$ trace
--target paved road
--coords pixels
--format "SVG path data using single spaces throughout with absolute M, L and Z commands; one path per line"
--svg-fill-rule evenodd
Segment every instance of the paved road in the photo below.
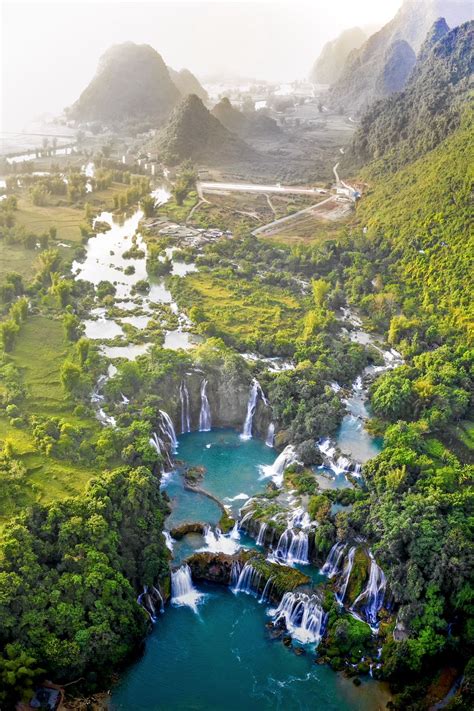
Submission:
M 306 188 L 298 186 L 264 185 L 240 183 L 212 182 L 199 182 L 197 190 L 198 194 L 203 192 L 222 191 L 231 191 L 250 192 L 300 194 L 313 195 L 320 194 L 318 188 Z
M 292 220 L 306 213 L 310 213 L 312 211 L 316 208 L 332 200 L 334 196 L 332 194 L 331 196 L 320 202 L 303 209 L 290 215 L 286 216 L 267 224 L 255 229 L 252 233 L 254 236 L 263 232 L 273 229 L 273 228 Z

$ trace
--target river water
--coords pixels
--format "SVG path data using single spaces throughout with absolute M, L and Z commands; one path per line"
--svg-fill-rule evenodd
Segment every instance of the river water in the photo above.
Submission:
M 196 612 L 186 606 L 169 606 L 158 619 L 147 641 L 144 656 L 126 672 L 112 694 L 111 709 L 143 711 L 241 711 L 247 709 L 291 711 L 313 709 L 324 711 L 373 711 L 384 708 L 387 698 L 386 688 L 368 678 L 359 687 L 328 668 L 314 664 L 314 654 L 296 655 L 279 641 L 271 641 L 264 624 L 270 619 L 268 606 L 245 594 L 236 595 L 226 588 L 203 585 L 197 589 L 202 593 Z M 245 503 L 246 498 L 262 490 L 265 484 L 260 477 L 260 466 L 274 462 L 275 452 L 258 439 L 242 440 L 237 432 L 230 430 L 207 431 L 180 435 L 177 458 L 189 465 L 206 467 L 201 487 L 218 497 L 235 512 Z M 184 490 L 182 470 L 178 469 L 166 478 L 163 487 L 171 498 L 172 512 L 167 523 L 168 528 L 190 521 L 207 522 L 215 526 L 220 517 L 219 506 L 205 496 Z M 179 565 L 184 557 L 205 547 L 203 537 L 194 533 L 174 543 L 174 564 Z M 251 540 L 241 536 L 240 545 L 256 545 Z

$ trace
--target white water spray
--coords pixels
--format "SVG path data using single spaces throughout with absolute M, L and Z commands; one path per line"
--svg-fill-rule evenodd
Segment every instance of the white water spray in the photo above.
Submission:
M 378 626 L 378 614 L 383 604 L 385 595 L 386 583 L 386 578 L 381 568 L 379 567 L 371 553 L 369 553 L 371 561 L 369 580 L 366 587 L 361 594 L 357 597 L 352 606 L 351 610 L 355 611 L 358 605 L 363 612 L 368 623 L 373 630 L 377 630 Z M 366 602 L 361 607 L 360 604 L 364 601 Z
M 339 572 L 345 550 L 346 549 L 346 545 L 342 543 L 335 543 L 331 549 L 326 561 L 321 569 L 321 573 L 328 576 L 328 578 L 332 578 Z
M 211 415 L 209 402 L 207 396 L 207 388 L 208 382 L 205 378 L 201 384 L 200 392 L 201 398 L 201 406 L 199 420 L 199 431 L 211 431 Z
M 172 421 L 169 415 L 165 411 L 159 410 L 162 419 L 162 423 L 161 428 L 163 433 L 169 440 L 172 452 L 176 453 L 178 445 L 178 441 L 176 435 Z
M 273 448 L 274 446 L 275 430 L 275 426 L 273 422 L 269 424 L 265 443 L 267 447 Z
M 284 621 L 286 628 L 293 638 L 304 644 L 317 644 L 321 641 L 325 619 L 325 615 L 318 598 L 314 595 L 310 596 L 304 593 L 292 592 L 287 592 L 283 597 L 277 609 L 271 612 L 275 624 L 281 621 Z
M 340 590 L 336 595 L 336 599 L 339 604 L 342 605 L 344 600 L 353 566 L 356 547 L 352 546 L 349 551 L 347 558 L 345 562 L 342 574 L 342 581 L 341 585 Z
M 190 408 L 189 393 L 185 381 L 183 380 L 180 385 L 180 389 L 181 413 L 181 433 L 187 433 L 191 431 L 190 417 Z
M 281 486 L 283 482 L 283 475 L 286 468 L 292 464 L 298 461 L 295 449 L 292 445 L 288 445 L 280 454 L 272 465 L 261 466 L 262 478 L 271 478 L 277 486 Z
M 177 570 L 171 573 L 171 603 L 176 606 L 187 606 L 197 613 L 197 606 L 203 595 L 197 591 L 192 582 L 191 571 L 188 565 L 185 564 Z

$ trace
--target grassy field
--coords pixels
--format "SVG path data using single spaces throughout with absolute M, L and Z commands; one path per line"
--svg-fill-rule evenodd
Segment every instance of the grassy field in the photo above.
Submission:
M 39 316 L 30 318 L 21 328 L 11 359 L 20 371 L 22 380 L 27 390 L 26 400 L 20 406 L 21 412 L 42 417 L 60 417 L 75 425 L 80 425 L 87 428 L 87 436 L 93 438 L 99 430 L 99 425 L 95 420 L 77 417 L 73 413 L 73 403 L 66 398 L 59 379 L 59 371 L 67 351 L 61 323 L 49 318 Z M 12 425 L 6 417 L 0 417 L 0 446 L 7 440 L 13 448 L 13 455 L 26 467 L 26 478 L 21 481 L 20 490 L 13 499 L 5 497 L 0 504 L 0 522 L 22 507 L 35 501 L 50 501 L 80 492 L 90 478 L 100 472 L 97 468 L 55 459 L 38 450 L 29 428 L 18 428 Z
M 337 238 L 341 233 L 348 221 L 346 220 L 337 221 L 322 220 L 310 214 L 306 214 L 291 221 L 282 224 L 280 228 L 269 234 L 261 233 L 259 237 L 266 240 L 281 244 L 291 245 L 301 243 L 322 243 L 328 240 Z
M 258 283 L 245 283 L 240 280 L 234 280 L 207 273 L 197 273 L 186 276 L 187 287 L 191 288 L 195 296 L 195 301 L 203 310 L 207 320 L 215 325 L 219 336 L 228 337 L 235 342 L 248 342 L 253 339 L 271 337 L 279 330 L 290 336 L 296 337 L 301 330 L 301 320 L 303 316 L 302 306 L 295 297 L 275 287 L 263 286 Z
M 15 213 L 16 221 L 18 225 L 23 225 L 26 229 L 38 234 L 49 231 L 50 226 L 56 226 L 58 240 L 79 243 L 81 239 L 79 226 L 84 223 L 84 210 L 66 206 L 50 205 L 42 207 L 33 205 L 29 198 L 22 196 L 18 201 L 18 209 Z

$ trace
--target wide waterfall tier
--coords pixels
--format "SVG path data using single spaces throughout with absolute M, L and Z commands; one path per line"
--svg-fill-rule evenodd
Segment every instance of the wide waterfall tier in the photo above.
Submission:
M 184 380 L 180 384 L 179 394 L 180 392 L 181 412 L 181 434 L 188 433 L 191 431 L 190 407 L 190 403 L 189 392 L 186 384 Z
M 197 606 L 204 596 L 194 586 L 192 581 L 191 570 L 186 563 L 177 570 L 171 573 L 171 603 L 176 606 L 187 606 L 197 613 Z
M 265 444 L 269 447 L 272 448 L 274 447 L 275 433 L 275 426 L 273 422 L 271 422 L 268 427 Z
M 283 475 L 286 468 L 298 461 L 296 450 L 292 445 L 288 445 L 278 456 L 273 464 L 260 467 L 262 478 L 271 478 L 276 485 L 280 487 L 283 482 Z
M 298 564 L 309 564 L 309 559 L 308 555 L 309 551 L 309 540 L 307 531 L 295 531 L 289 528 L 284 531 L 280 537 L 277 547 L 271 556 L 279 562 L 283 562 L 289 565 Z
M 304 644 L 318 644 L 320 641 L 324 632 L 325 616 L 320 600 L 314 595 L 309 595 L 299 592 L 287 592 L 284 595 L 278 607 L 274 610 L 270 611 L 275 625 L 281 624 L 283 622 L 287 630 L 294 639 Z
M 378 614 L 383 605 L 386 588 L 386 578 L 381 568 L 379 567 L 371 553 L 369 553 L 371 560 L 371 564 L 368 583 L 366 587 L 356 599 L 351 607 L 352 612 L 360 611 L 371 628 L 375 631 L 378 629 Z
M 346 547 L 346 544 L 342 543 L 335 543 L 331 549 L 326 561 L 321 569 L 321 573 L 331 578 L 340 572 Z
M 201 384 L 200 392 L 201 398 L 201 406 L 199 418 L 199 431 L 211 431 L 211 414 L 210 407 L 207 395 L 207 388 L 208 382 L 205 378 Z
M 339 604 L 342 605 L 346 594 L 349 581 L 353 566 L 356 549 L 353 545 L 349 550 L 347 557 L 344 563 L 344 567 L 342 573 L 340 588 L 336 595 L 336 599 Z
M 242 439 L 250 439 L 252 436 L 252 429 L 253 421 L 259 397 L 261 397 L 262 401 L 268 406 L 268 402 L 264 394 L 260 384 L 257 379 L 254 378 L 251 384 L 248 403 L 247 407 L 247 411 L 242 433 L 241 435 Z
M 160 427 L 164 436 L 169 442 L 172 452 L 176 453 L 178 445 L 178 441 L 172 421 L 169 415 L 164 411 L 160 409 L 161 423 Z
M 144 586 L 143 591 L 137 598 L 137 602 L 148 614 L 152 622 L 156 622 L 157 616 L 157 612 L 164 612 L 164 603 L 163 598 L 159 590 L 153 585 L 149 590 L 148 586 Z M 157 603 L 158 605 L 158 611 L 157 608 Z
M 231 572 L 231 588 L 235 594 L 242 592 L 250 595 L 257 596 L 262 583 L 262 574 L 255 569 L 250 563 L 246 563 L 243 567 L 240 568 L 239 564 L 234 565 Z
M 197 552 L 205 552 L 209 551 L 215 553 L 224 553 L 230 555 L 232 555 L 238 551 L 240 547 L 239 539 L 240 535 L 236 524 L 229 534 L 223 534 L 218 527 L 214 530 L 208 525 L 205 526 L 203 537 L 206 544 L 203 548 L 198 549 Z

